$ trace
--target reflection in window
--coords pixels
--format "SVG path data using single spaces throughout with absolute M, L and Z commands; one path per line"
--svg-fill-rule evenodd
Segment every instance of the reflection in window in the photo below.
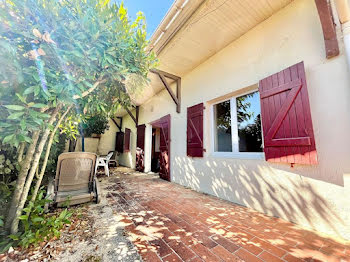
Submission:
M 237 112 L 238 133 L 239 139 L 239 152 L 263 152 L 262 145 L 261 122 L 260 102 L 258 90 L 257 92 L 252 93 L 242 96 L 236 98 Z
M 214 105 L 215 129 L 215 151 L 218 152 L 232 152 L 232 144 L 231 123 L 231 119 L 230 100 Z

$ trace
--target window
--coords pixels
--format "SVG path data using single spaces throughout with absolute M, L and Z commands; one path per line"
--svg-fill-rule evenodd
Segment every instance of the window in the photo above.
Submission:
M 223 153 L 231 153 L 230 155 L 236 154 L 249 156 L 253 156 L 253 153 L 259 153 L 255 156 L 262 156 L 261 152 L 263 152 L 261 126 L 260 101 L 259 92 L 255 91 L 241 96 L 234 97 L 228 100 L 218 103 L 213 106 L 214 141 L 214 152 Z

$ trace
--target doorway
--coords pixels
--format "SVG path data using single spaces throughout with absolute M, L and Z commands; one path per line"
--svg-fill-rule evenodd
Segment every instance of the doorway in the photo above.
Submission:
M 165 179 L 163 180 L 171 181 L 170 172 L 170 115 L 167 115 L 156 121 L 151 123 L 152 127 L 152 160 L 151 171 L 153 168 L 158 171 L 160 178 Z
M 151 172 L 158 173 L 159 173 L 160 167 L 160 132 L 161 132 L 160 128 L 153 128 L 152 126 L 152 141 L 151 160 Z
M 140 125 L 138 126 L 137 127 L 137 135 L 136 154 L 136 159 L 135 168 L 137 171 L 144 172 L 144 163 L 145 137 L 145 132 L 146 126 L 144 125 Z

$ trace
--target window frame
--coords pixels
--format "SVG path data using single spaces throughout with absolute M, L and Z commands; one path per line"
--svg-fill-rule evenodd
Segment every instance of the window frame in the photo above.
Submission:
M 210 106 L 211 114 L 210 112 L 211 126 L 211 155 L 215 157 L 229 158 L 246 159 L 255 159 L 264 160 L 265 158 L 264 150 L 261 152 L 240 152 L 239 149 L 238 123 L 237 118 L 237 109 L 236 98 L 252 93 L 260 90 L 255 89 L 245 92 L 241 93 L 238 95 L 230 97 L 226 97 L 217 101 Z M 215 151 L 215 140 L 216 130 L 215 113 L 214 106 L 221 103 L 226 101 L 230 101 L 231 121 L 231 130 L 232 152 L 219 152 Z M 263 129 L 261 129 L 262 137 L 262 145 L 264 145 L 263 136 Z

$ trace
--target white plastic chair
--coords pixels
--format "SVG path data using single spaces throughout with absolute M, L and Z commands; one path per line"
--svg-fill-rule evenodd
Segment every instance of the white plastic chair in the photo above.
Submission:
M 104 167 L 105 173 L 109 178 L 109 169 L 108 165 L 109 161 L 111 158 L 113 154 L 113 152 L 109 152 L 111 153 L 107 153 L 109 154 L 105 156 L 99 156 L 97 160 L 98 160 L 97 163 L 97 167 L 96 165 L 97 169 L 99 167 Z

